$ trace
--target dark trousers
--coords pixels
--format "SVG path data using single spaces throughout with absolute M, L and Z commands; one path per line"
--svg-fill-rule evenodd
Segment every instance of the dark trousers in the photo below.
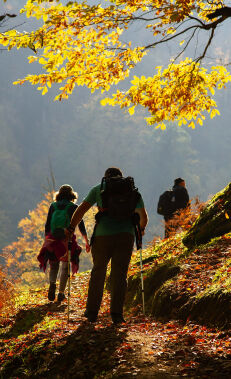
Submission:
M 98 313 L 101 304 L 107 267 L 111 258 L 111 274 L 110 278 L 111 298 L 110 312 L 122 314 L 123 312 L 123 307 L 127 286 L 127 273 L 132 253 L 134 242 L 134 237 L 129 233 L 121 233 L 116 235 L 104 236 L 95 236 L 92 248 L 93 266 L 89 283 L 87 306 L 86 311 Z

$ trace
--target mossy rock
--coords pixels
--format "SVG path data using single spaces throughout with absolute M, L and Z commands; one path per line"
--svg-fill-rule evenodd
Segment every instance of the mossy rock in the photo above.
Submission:
M 214 327 L 214 326 L 225 329 L 230 328 L 231 324 L 231 310 L 230 306 L 231 302 L 231 294 L 220 290 L 212 293 L 204 294 L 196 299 L 192 299 L 182 307 L 181 311 L 182 313 L 180 318 L 183 319 L 190 318 L 190 319 L 203 324 Z M 182 317 L 184 313 L 185 317 Z
M 214 196 L 201 213 L 193 225 L 186 234 L 182 240 L 184 245 L 190 249 L 198 245 L 206 243 L 212 239 L 216 237 L 221 236 L 231 231 L 231 182 L 230 184 Z
M 144 277 L 144 288 L 145 308 L 148 313 L 151 313 L 153 299 L 157 290 L 168 280 L 176 276 L 180 270 L 180 266 L 176 265 L 171 262 L 166 263 L 162 264 L 156 268 L 153 268 L 145 272 Z M 142 296 L 141 277 L 140 273 L 139 273 L 128 278 L 128 287 L 126 301 L 126 307 L 128 308 L 142 303 Z
M 185 322 L 189 319 L 204 325 L 212 327 L 218 327 L 222 329 L 229 329 L 231 325 L 231 314 L 230 309 L 231 297 L 231 293 L 225 292 L 221 290 L 211 293 L 202 294 L 198 297 L 194 296 L 190 296 L 190 293 L 180 293 L 176 292 L 174 286 L 171 286 L 172 280 L 169 280 L 157 291 L 153 299 L 152 308 L 150 312 L 156 319 L 160 319 L 166 321 L 172 319 L 177 319 Z
M 182 319 L 182 313 L 181 308 L 186 305 L 189 299 L 189 295 L 185 293 L 179 293 L 172 289 L 171 284 L 172 280 L 169 280 L 158 290 L 153 298 L 152 305 L 150 312 L 156 319 L 160 319 L 166 321 L 172 319 Z

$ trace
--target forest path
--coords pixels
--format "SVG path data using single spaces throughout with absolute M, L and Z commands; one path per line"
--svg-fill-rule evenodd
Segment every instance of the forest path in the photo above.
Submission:
M 164 323 L 157 322 L 151 317 L 144 316 L 140 312 L 137 316 L 127 316 L 127 322 L 118 326 L 113 325 L 108 314 L 100 314 L 97 323 L 91 324 L 83 318 L 71 322 L 79 325 L 66 344 L 64 354 L 60 357 L 63 362 L 67 358 L 66 352 L 83 351 L 74 364 L 78 369 L 78 378 L 130 378 L 135 377 L 145 379 L 151 378 L 155 379 L 188 377 L 193 378 L 230 378 L 231 368 L 231 356 L 227 349 L 227 341 L 230 340 L 229 333 L 224 333 L 191 323 L 183 325 L 176 321 Z M 69 372 L 75 376 L 75 368 Z M 76 316 L 78 312 L 73 312 L 71 317 Z M 63 367 L 65 372 L 68 367 Z
M 5 321 L 1 331 L 0 354 L 1 362 L 0 376 L 4 378 L 63 379 L 94 379 L 129 378 L 154 379 L 187 377 L 192 378 L 231 378 L 231 330 L 221 330 L 196 324 L 189 320 L 184 324 L 176 320 L 161 322 L 156 320 L 151 316 L 143 315 L 142 308 L 135 308 L 125 315 L 126 323 L 116 326 L 112 323 L 109 312 L 110 306 L 110 294 L 105 291 L 97 323 L 89 323 L 83 315 L 85 309 L 87 296 L 89 273 L 83 273 L 72 279 L 70 305 L 70 321 L 67 323 L 67 299 L 60 303 L 47 301 L 47 288 L 30 291 L 28 296 L 18 308 L 17 312 L 12 317 Z
M 112 323 L 109 313 L 110 294 L 105 292 L 97 323 L 90 323 L 82 316 L 85 308 L 87 285 L 86 287 L 86 275 L 81 284 L 81 278 L 76 278 L 72 285 L 72 293 L 70 310 L 70 322 L 66 327 L 71 329 L 71 333 L 57 362 L 60 369 L 60 361 L 68 363 L 63 366 L 63 374 L 67 372 L 77 378 L 106 378 L 154 378 L 158 379 L 187 377 L 194 378 L 231 378 L 231 340 L 229 331 L 224 332 L 193 323 L 189 319 L 185 325 L 175 320 L 164 322 L 157 321 L 151 316 L 142 315 L 142 309 L 134 309 L 129 313 L 125 315 L 126 323 L 116 326 Z M 78 356 L 72 369 L 68 369 L 69 355 L 78 352 Z M 67 317 L 67 301 L 61 305 L 62 309 L 62 317 Z M 76 367 L 79 371 L 76 377 Z M 52 303 L 49 307 L 56 307 Z M 82 292 L 82 297 L 78 295 Z

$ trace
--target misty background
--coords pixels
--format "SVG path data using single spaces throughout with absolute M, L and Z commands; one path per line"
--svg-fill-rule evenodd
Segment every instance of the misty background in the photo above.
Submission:
M 79 194 L 79 203 L 86 196 L 90 188 L 100 182 L 106 168 L 116 166 L 121 168 L 125 176 L 132 176 L 143 197 L 150 219 L 146 239 L 146 243 L 156 236 L 163 236 L 162 219 L 156 212 L 158 198 L 163 191 L 172 186 L 175 178 L 180 176 L 185 179 L 190 198 L 199 196 L 201 201 L 206 201 L 208 197 L 220 190 L 231 181 L 231 162 L 230 158 L 231 132 L 230 124 L 231 116 L 230 96 L 231 88 L 216 93 L 216 98 L 221 115 L 213 119 L 207 118 L 203 126 L 198 125 L 195 130 L 171 124 L 163 131 L 147 126 L 144 118 L 147 114 L 141 109 L 131 117 L 119 108 L 101 107 L 100 100 L 104 97 L 98 92 L 93 94 L 85 87 L 77 88 L 67 101 L 55 102 L 53 100 L 57 93 L 57 88 L 52 88 L 44 97 L 31 85 L 15 86 L 11 82 L 30 73 L 36 73 L 41 68 L 33 64 L 28 65 L 26 57 L 35 53 L 25 50 L 0 51 L 1 84 L 0 91 L 0 221 L 0 249 L 15 240 L 20 232 L 17 228 L 18 222 L 43 199 L 43 195 L 49 188 L 51 169 L 55 177 L 57 190 L 64 183 L 70 184 Z M 167 64 L 167 60 L 174 46 L 165 45 L 159 49 L 154 49 L 148 56 L 131 74 L 129 81 L 135 75 L 150 75 L 156 65 Z M 220 27 L 210 52 L 216 53 L 229 60 L 230 54 L 229 38 L 231 28 L 228 23 Z M 0 31 L 16 26 L 21 30 L 31 30 L 34 20 L 26 20 L 22 15 L 8 21 Z M 10 11 L 16 14 L 24 1 L 9 1 L 0 7 L 0 14 Z M 144 30 L 141 25 L 134 27 L 133 36 L 136 40 L 147 38 L 144 34 Z M 119 88 L 126 88 L 127 82 L 119 84 Z

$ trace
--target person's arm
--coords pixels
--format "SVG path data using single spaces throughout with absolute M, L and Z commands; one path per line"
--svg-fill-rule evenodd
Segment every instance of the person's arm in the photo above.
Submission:
M 97 199 L 97 190 L 99 186 L 96 186 L 91 189 L 87 196 L 78 207 L 73 214 L 72 218 L 71 219 L 70 225 L 65 231 L 66 234 L 69 239 L 71 235 L 72 235 L 76 227 L 81 221 L 85 213 L 96 203 Z M 90 247 L 88 249 L 90 252 Z M 85 243 L 88 244 L 88 242 Z M 87 251 L 87 246 L 86 249 Z
M 143 236 L 145 232 L 145 228 L 148 222 L 148 216 L 147 212 L 145 208 L 144 202 L 141 195 L 140 195 L 139 199 L 136 205 L 135 214 L 136 212 L 139 216 L 139 222 L 142 234 Z
M 49 234 L 50 231 L 50 227 L 51 217 L 53 213 L 54 209 L 52 205 L 51 205 L 48 212 L 47 219 L 45 225 L 45 236 Z
M 146 210 L 143 206 L 143 208 L 137 208 L 135 209 L 135 213 L 138 213 L 140 218 L 140 226 L 142 234 L 143 235 L 145 231 L 146 226 L 148 222 L 148 215 Z
M 79 230 L 81 234 L 85 241 L 85 246 L 87 254 L 89 251 L 90 253 L 90 245 L 88 239 L 86 230 L 85 225 L 83 220 L 82 219 L 78 225 Z M 73 204 L 73 207 L 69 208 L 70 210 L 70 216 L 72 220 L 73 215 L 78 208 L 78 206 L 77 204 Z M 70 236 L 70 235 L 74 233 L 74 229 L 73 231 L 73 233 L 71 229 L 70 230 L 71 233 L 68 236 L 68 232 L 69 231 L 65 230 L 65 233 L 68 237 L 69 240 Z
M 92 205 L 89 203 L 85 201 L 83 201 L 75 211 L 72 216 L 71 221 L 69 226 L 66 230 L 67 232 L 66 234 L 72 235 L 77 225 L 79 224 L 83 217 L 86 212 L 90 209 Z
M 88 235 L 87 234 L 84 222 L 82 219 L 78 225 L 79 230 L 82 236 Z
M 79 230 L 82 236 L 88 235 L 87 234 L 84 222 L 82 219 L 78 225 Z M 74 204 L 73 205 L 73 206 L 69 208 L 69 212 L 70 220 L 71 220 L 74 213 L 79 206 L 80 205 Z
M 90 252 L 90 246 L 89 241 L 88 239 L 86 230 L 85 225 L 83 220 L 82 219 L 78 225 L 78 227 L 82 236 L 84 239 L 85 240 L 86 252 Z

